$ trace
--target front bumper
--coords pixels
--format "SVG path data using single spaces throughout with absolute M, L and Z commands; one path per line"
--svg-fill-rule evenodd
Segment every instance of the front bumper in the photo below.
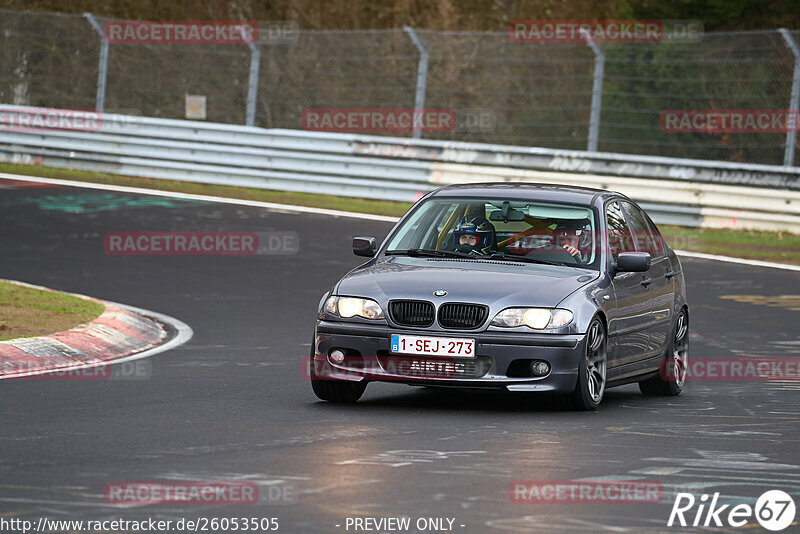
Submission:
M 491 331 L 479 332 L 448 332 L 408 329 L 394 329 L 390 326 L 326 321 L 318 321 L 316 325 L 313 355 L 309 372 L 311 378 L 356 381 L 380 381 L 469 388 L 499 388 L 511 391 L 533 391 L 567 393 L 575 389 L 580 358 L 585 352 L 585 334 L 566 335 Z M 426 356 L 403 356 L 390 353 L 390 337 L 392 333 L 427 336 L 466 337 L 476 339 L 476 358 L 449 358 Z M 531 360 L 544 360 L 550 364 L 550 372 L 544 377 L 525 376 Z M 337 365 L 328 355 L 333 349 L 339 349 L 346 353 L 346 359 Z

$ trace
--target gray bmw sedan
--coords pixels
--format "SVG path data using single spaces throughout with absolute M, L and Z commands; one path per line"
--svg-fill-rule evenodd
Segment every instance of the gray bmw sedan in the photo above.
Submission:
M 370 260 L 345 275 L 320 301 L 308 370 L 314 392 L 321 399 L 333 402 L 356 402 L 370 381 L 392 381 L 415 385 L 473 388 L 498 388 L 510 391 L 557 394 L 569 409 L 596 410 L 607 388 L 637 381 L 643 394 L 679 395 L 685 383 L 688 352 L 688 307 L 681 263 L 648 215 L 634 202 L 618 192 L 541 184 L 504 183 L 445 186 L 420 199 L 400 220 L 379 248 L 374 237 L 354 237 L 353 252 Z

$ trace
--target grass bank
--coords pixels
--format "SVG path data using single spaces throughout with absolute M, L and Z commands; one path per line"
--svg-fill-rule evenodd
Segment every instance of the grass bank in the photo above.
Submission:
M 105 307 L 101 304 L 56 291 L 43 290 L 22 286 L 0 280 L 0 341 L 24 337 L 34 337 L 64 331 L 93 320 L 104 312 Z

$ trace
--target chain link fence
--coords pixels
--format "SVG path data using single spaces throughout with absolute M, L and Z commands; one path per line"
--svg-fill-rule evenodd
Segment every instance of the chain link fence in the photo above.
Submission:
M 596 126 L 598 151 L 781 165 L 788 163 L 786 132 L 713 133 L 664 131 L 659 120 L 664 110 L 790 110 L 793 84 L 798 85 L 794 55 L 786 37 L 777 30 L 728 33 L 705 33 L 699 41 L 600 45 L 604 70 L 598 87 L 595 77 L 598 55 L 585 43 L 555 44 L 512 42 L 507 32 L 451 32 L 420 30 L 415 32 L 424 50 L 415 45 L 408 29 L 364 31 L 296 31 L 290 40 L 259 39 L 258 44 L 109 44 L 107 64 L 101 62 L 102 39 L 86 16 L 0 10 L 0 103 L 74 109 L 95 109 L 105 69 L 104 111 L 162 118 L 185 118 L 186 95 L 205 96 L 207 121 L 275 128 L 300 129 L 303 110 L 323 108 L 411 109 L 419 102 L 420 60 L 427 54 L 423 107 L 452 110 L 456 118 L 454 130 L 446 132 L 422 132 L 421 137 L 576 150 L 588 149 L 593 92 L 599 97 L 600 111 Z M 785 32 L 800 44 L 800 31 Z

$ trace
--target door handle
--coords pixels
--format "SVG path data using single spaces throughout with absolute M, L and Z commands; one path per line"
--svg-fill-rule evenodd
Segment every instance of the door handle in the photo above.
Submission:
M 671 270 L 669 270 L 664 273 L 665 278 L 669 279 L 676 275 L 677 273 Z
M 652 283 L 652 279 L 648 277 L 646 277 L 641 280 L 641 285 L 645 286 L 645 287 L 651 284 Z

